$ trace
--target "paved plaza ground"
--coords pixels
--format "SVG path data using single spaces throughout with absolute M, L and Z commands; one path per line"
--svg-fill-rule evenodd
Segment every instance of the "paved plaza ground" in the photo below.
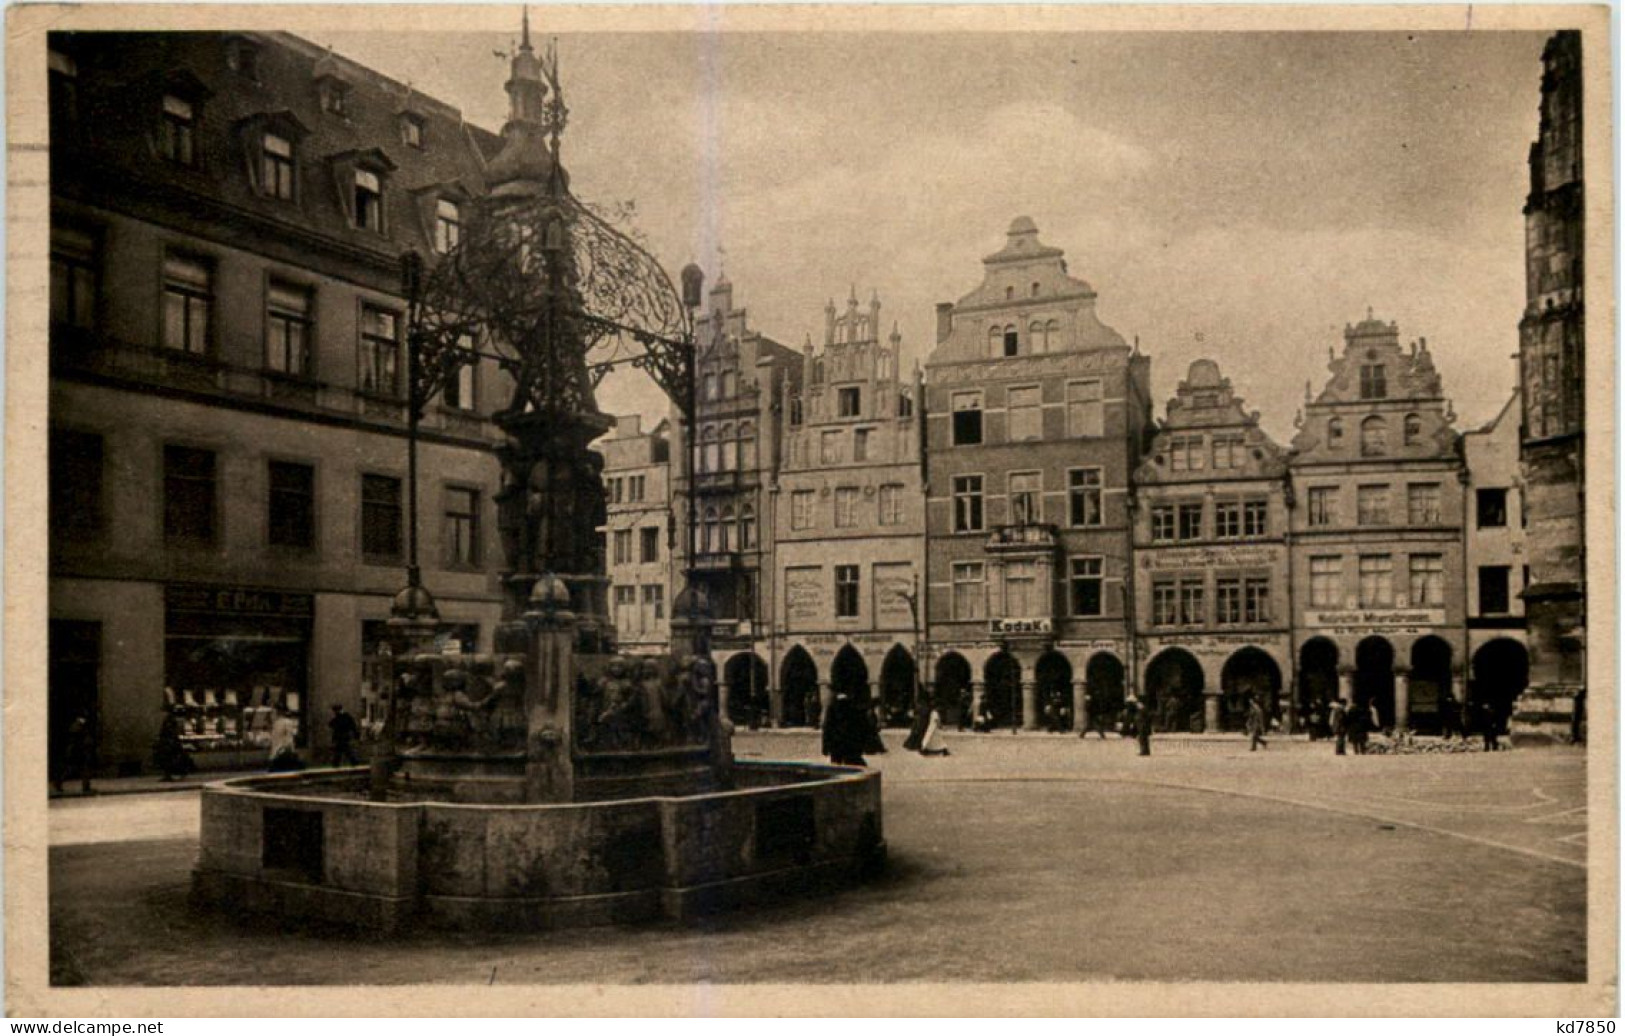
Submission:
M 77 985 L 446 983 L 901 982 L 1093 981 L 1570 982 L 1585 980 L 1586 826 L 1583 752 L 1563 747 L 1468 755 L 1334 757 L 1327 746 L 1282 741 L 1257 754 L 1235 740 L 1163 741 L 1149 760 L 1135 757 L 1133 742 L 1030 734 L 951 737 L 952 756 L 931 760 L 897 750 L 871 759 L 884 773 L 888 874 L 860 889 L 684 927 L 669 924 L 500 936 L 420 932 L 390 940 L 192 912 L 185 902 L 197 831 L 196 791 L 57 800 L 50 805 L 52 981 Z M 813 735 L 774 732 L 737 737 L 740 757 L 802 759 L 817 753 Z

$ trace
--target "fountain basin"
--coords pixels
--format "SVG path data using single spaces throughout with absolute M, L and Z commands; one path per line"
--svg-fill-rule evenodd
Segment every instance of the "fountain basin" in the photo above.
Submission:
M 780 762 L 735 761 L 732 790 L 547 804 L 497 804 L 458 802 L 424 796 L 400 786 L 394 802 L 367 801 L 368 774 L 362 768 L 232 779 L 203 788 L 200 849 L 192 893 L 200 904 L 231 910 L 334 922 L 387 932 L 414 925 L 463 929 L 545 929 L 662 919 L 683 920 L 723 910 L 830 890 L 855 883 L 884 862 L 880 773 L 856 768 Z

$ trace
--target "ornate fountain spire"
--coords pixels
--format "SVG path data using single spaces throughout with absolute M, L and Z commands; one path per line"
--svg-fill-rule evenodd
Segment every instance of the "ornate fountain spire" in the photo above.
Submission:
M 538 57 L 531 43 L 527 6 L 523 14 L 521 43 L 511 57 L 509 78 L 505 85 L 510 101 L 509 117 L 502 130 L 503 147 L 487 169 L 487 179 L 495 194 L 538 193 L 541 188 L 552 184 L 558 164 L 558 144 L 568 116 L 558 79 L 556 45 L 550 42 L 545 57 Z

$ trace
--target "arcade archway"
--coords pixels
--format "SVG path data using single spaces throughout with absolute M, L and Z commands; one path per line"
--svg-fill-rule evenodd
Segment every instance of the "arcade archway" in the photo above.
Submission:
M 989 658 L 984 668 L 983 708 L 993 728 L 1012 727 L 1019 726 L 1021 722 L 1021 668 L 1019 662 L 1007 652 L 1000 651 Z
M 1394 724 L 1394 652 L 1392 646 L 1385 638 L 1375 636 L 1365 638 L 1356 647 L 1354 682 L 1354 701 L 1356 707 L 1375 708 L 1378 726 L 1386 731 Z
M 882 718 L 888 726 L 907 726 L 913 721 L 917 680 L 917 669 L 914 659 L 901 644 L 893 646 L 882 661 L 881 678 Z
M 818 725 L 819 708 L 817 667 L 810 655 L 799 644 L 787 653 L 781 665 L 780 691 L 781 695 L 781 724 L 787 727 Z
M 1154 728 L 1160 732 L 1188 732 L 1201 729 L 1203 718 L 1203 695 L 1205 680 L 1200 664 L 1190 653 L 1178 648 L 1169 648 L 1158 654 L 1146 669 L 1146 701 L 1141 704 L 1152 709 Z
M 1472 677 L 1470 701 L 1475 704 L 1481 701 L 1488 705 L 1499 729 L 1504 731 L 1518 699 L 1527 686 L 1529 665 L 1527 648 L 1522 644 L 1509 638 L 1496 638 L 1481 646 L 1472 658 Z
M 1258 700 L 1267 716 L 1273 717 L 1278 710 L 1279 692 L 1283 682 L 1280 668 L 1270 655 L 1258 648 L 1246 647 L 1235 652 L 1226 662 L 1221 672 L 1222 701 L 1220 717 L 1221 729 L 1228 731 L 1244 729 L 1251 700 Z
M 1328 736 L 1330 732 L 1330 703 L 1340 696 L 1338 673 L 1339 652 L 1335 643 L 1327 638 L 1315 637 L 1305 642 L 1300 648 L 1298 666 L 1298 709 L 1301 720 L 1313 736 Z
M 743 653 L 732 656 L 724 666 L 723 679 L 728 691 L 728 716 L 736 725 L 753 727 L 758 726 L 767 718 L 770 672 L 765 662 L 753 653 Z
M 940 712 L 943 724 L 962 729 L 971 722 L 972 670 L 968 662 L 959 654 L 950 652 L 939 659 L 936 666 L 933 694 L 933 703 Z
M 848 694 L 859 708 L 867 710 L 871 703 L 868 666 L 857 649 L 848 644 L 836 655 L 831 667 L 831 690 L 833 695 Z
M 1125 671 L 1122 661 L 1107 652 L 1099 652 L 1090 657 L 1085 667 L 1086 699 L 1091 724 L 1101 729 L 1111 730 L 1119 723 L 1124 703 Z
M 1410 729 L 1418 733 L 1436 734 L 1442 731 L 1444 709 L 1453 706 L 1452 668 L 1453 652 L 1448 642 L 1436 636 L 1422 637 L 1414 643 L 1411 651 L 1408 704 Z
M 1034 669 L 1038 723 L 1041 728 L 1057 732 L 1072 729 L 1072 667 L 1070 661 L 1058 652 L 1051 650 L 1044 653 L 1037 659 Z

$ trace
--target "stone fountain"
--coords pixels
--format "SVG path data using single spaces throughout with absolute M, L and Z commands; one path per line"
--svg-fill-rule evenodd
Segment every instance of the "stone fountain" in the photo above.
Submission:
M 506 560 L 503 614 L 492 654 L 445 656 L 431 650 L 439 626 L 434 601 L 413 564 L 392 609 L 386 726 L 369 768 L 242 778 L 205 787 L 193 898 L 203 905 L 391 930 L 410 923 L 472 928 L 529 928 L 675 918 L 825 889 L 860 879 L 884 860 L 879 773 L 805 763 L 735 762 L 718 698 L 702 596 L 688 589 L 673 603 L 674 653 L 659 658 L 616 654 L 597 528 L 604 521 L 600 460 L 587 446 L 610 426 L 594 400 L 593 356 L 635 342 L 629 362 L 651 374 L 683 407 L 694 399 L 689 311 L 653 257 L 572 196 L 558 150 L 566 118 L 554 51 L 538 57 L 529 42 L 528 17 L 509 80 L 510 118 L 460 245 L 429 269 L 407 262 L 413 421 L 450 371 L 483 347 L 495 349 L 516 383 L 512 402 L 494 418 L 506 434 L 497 507 Z

